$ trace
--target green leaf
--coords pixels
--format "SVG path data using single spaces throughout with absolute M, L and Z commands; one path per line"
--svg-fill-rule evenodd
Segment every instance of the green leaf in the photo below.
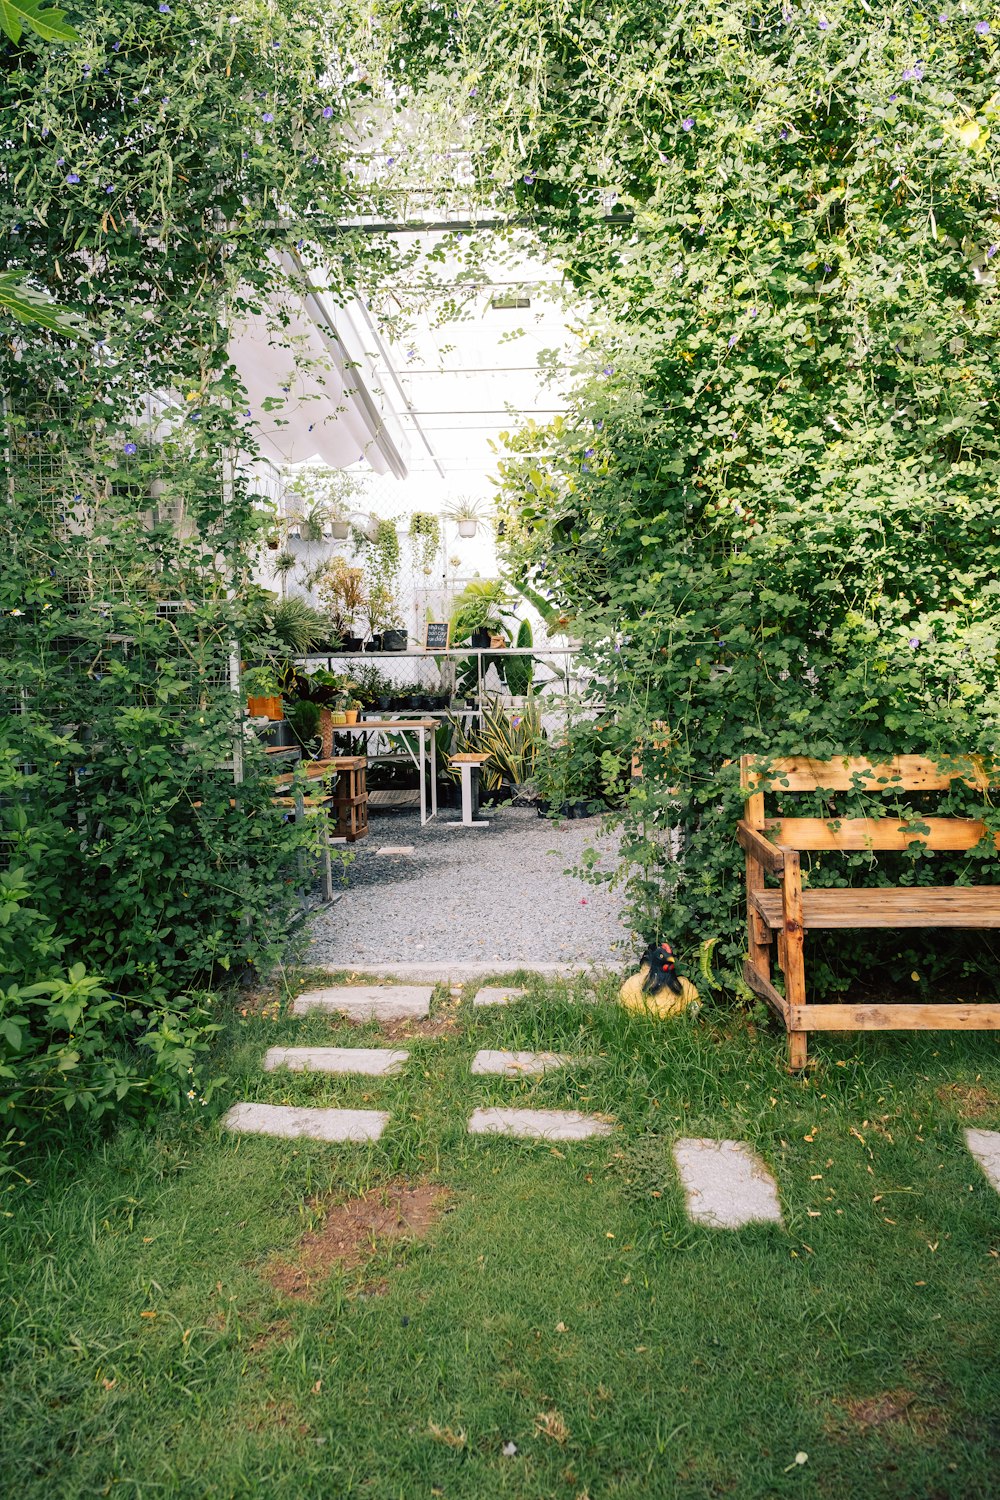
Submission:
M 13 42 L 19 42 L 25 28 L 33 31 L 46 42 L 78 42 L 82 40 L 79 32 L 64 20 L 65 12 L 60 8 L 43 9 L 44 0 L 0 0 L 0 27 Z
M 5 273 L 0 275 L 0 309 L 10 314 L 22 323 L 71 336 L 78 336 L 84 332 L 86 326 L 80 316 L 71 310 L 60 307 L 47 293 L 30 285 L 21 273 Z M 9 1 L 0 0 L 0 8 Z

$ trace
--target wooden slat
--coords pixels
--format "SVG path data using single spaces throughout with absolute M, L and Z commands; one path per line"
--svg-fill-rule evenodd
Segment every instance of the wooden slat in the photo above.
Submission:
M 784 852 L 766 840 L 758 831 L 742 820 L 737 826 L 737 839 L 741 846 L 760 865 L 772 874 L 779 874 L 784 866 Z
M 908 828 L 897 818 L 823 820 L 818 818 L 792 818 L 768 819 L 765 824 L 766 831 L 777 843 L 801 850 L 903 850 L 913 843 L 920 843 L 930 849 L 958 851 L 973 848 L 985 834 L 985 824 L 975 819 L 920 817 L 919 823 L 928 833 Z M 1000 833 L 993 836 L 995 845 L 1000 850 Z
M 1000 1029 L 1000 1004 L 910 1004 L 808 1005 L 789 1009 L 789 1026 L 809 1031 L 867 1030 L 978 1029 L 991 1030 Z
M 837 791 L 851 790 L 860 775 L 864 791 L 903 789 L 918 791 L 947 789 L 953 779 L 960 779 L 970 786 L 985 789 L 1000 782 L 1000 767 L 986 768 L 980 757 L 955 757 L 956 772 L 941 772 L 933 759 L 914 755 L 900 755 L 881 762 L 873 762 L 863 757 L 841 757 L 826 761 L 805 757 L 777 757 L 769 762 L 764 757 L 742 757 L 747 764 L 742 771 L 741 782 L 744 786 L 757 785 L 773 790 L 810 791 L 818 789 Z
M 744 980 L 751 989 L 768 1003 L 782 1021 L 787 1019 L 788 1009 L 784 998 L 780 993 L 756 968 L 751 962 L 745 960 L 743 964 L 743 972 Z
M 806 930 L 815 929 L 909 928 L 930 927 L 1000 929 L 1000 886 L 980 887 L 928 887 L 806 890 L 803 894 L 803 919 Z M 772 929 L 781 928 L 783 920 L 780 890 L 755 892 L 754 904 Z

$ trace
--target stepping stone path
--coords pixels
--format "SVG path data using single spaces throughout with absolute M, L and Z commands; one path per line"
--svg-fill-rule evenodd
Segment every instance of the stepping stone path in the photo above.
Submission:
M 524 998 L 527 993 L 525 989 L 516 987 L 483 987 L 478 990 L 473 1000 L 474 1008 L 506 1005 L 513 1001 Z
M 497 1134 L 526 1139 L 543 1139 L 555 1141 L 572 1141 L 611 1134 L 612 1126 L 609 1122 L 579 1112 L 546 1109 L 502 1108 L 479 1108 L 474 1111 L 468 1123 L 468 1133 L 476 1135 L 490 1135 Z
M 1000 1193 L 1000 1132 L 969 1128 L 964 1131 L 967 1147 L 975 1158 L 993 1187 Z
M 311 1071 L 332 1074 L 360 1074 L 374 1076 L 390 1076 L 400 1072 L 409 1056 L 408 1051 L 384 1048 L 333 1048 L 311 1047 L 299 1048 L 271 1047 L 265 1054 L 263 1065 L 265 1072 L 285 1067 L 295 1071 Z
M 293 1016 L 303 1016 L 315 1011 L 342 1014 L 352 1019 L 387 1021 L 427 1018 L 433 991 L 433 986 L 340 986 L 306 992 L 296 999 L 292 1007 Z
M 480 1050 L 474 1057 L 470 1070 L 472 1074 L 497 1074 L 507 1077 L 539 1076 L 548 1071 L 561 1068 L 578 1060 L 570 1056 L 552 1053 L 521 1051 L 512 1052 L 504 1051 Z
M 674 1143 L 673 1155 L 685 1192 L 689 1217 L 696 1223 L 728 1228 L 739 1228 L 753 1222 L 782 1222 L 776 1185 L 763 1163 L 745 1143 L 729 1140 L 715 1140 L 700 1138 L 683 1138 Z
M 295 1107 L 243 1102 L 233 1105 L 223 1119 L 224 1128 L 238 1133 L 259 1134 L 282 1138 L 305 1138 L 329 1142 L 361 1142 L 378 1140 L 389 1119 L 389 1114 L 381 1111 Z

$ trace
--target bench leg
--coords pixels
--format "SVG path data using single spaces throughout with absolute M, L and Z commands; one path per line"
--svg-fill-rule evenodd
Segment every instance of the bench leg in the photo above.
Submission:
M 786 849 L 784 870 L 782 876 L 783 934 L 783 966 L 786 1000 L 792 1014 L 806 1002 L 803 943 L 804 934 L 800 858 L 797 852 Z M 807 1066 L 807 1032 L 789 1027 L 789 1067 L 791 1071 L 799 1071 Z

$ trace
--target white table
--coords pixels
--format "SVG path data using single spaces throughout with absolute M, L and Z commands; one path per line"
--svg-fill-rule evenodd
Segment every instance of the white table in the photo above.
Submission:
M 403 736 L 412 733 L 417 736 L 417 745 L 413 744 L 404 737 L 401 741 L 403 749 L 418 770 L 420 793 L 420 821 L 422 827 L 437 815 L 436 762 L 436 732 L 439 721 L 429 718 L 417 719 L 365 718 L 354 724 L 333 725 L 333 733 L 360 736 L 379 734 Z M 428 813 L 427 768 L 430 772 L 430 810 Z M 378 753 L 366 749 L 368 760 L 378 759 Z

